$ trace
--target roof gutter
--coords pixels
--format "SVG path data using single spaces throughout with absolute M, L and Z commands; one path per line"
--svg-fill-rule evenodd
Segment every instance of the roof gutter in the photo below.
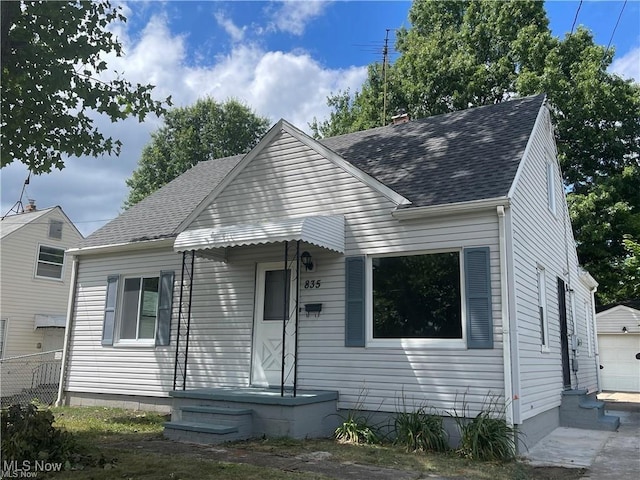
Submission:
M 114 253 L 120 253 L 130 251 L 135 251 L 152 248 L 162 248 L 166 247 L 173 248 L 174 237 L 160 239 L 130 242 L 109 245 L 105 245 L 86 247 L 79 247 L 66 250 L 67 253 L 78 256 Z
M 433 218 L 457 214 L 474 213 L 482 210 L 495 211 L 497 207 L 501 206 L 507 209 L 511 200 L 507 197 L 496 197 L 492 198 L 472 201 L 420 207 L 397 208 L 392 211 L 392 216 L 399 220 L 404 220 L 428 218 Z

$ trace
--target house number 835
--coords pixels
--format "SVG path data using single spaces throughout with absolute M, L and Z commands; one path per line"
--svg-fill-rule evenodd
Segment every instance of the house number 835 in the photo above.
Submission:
M 307 289 L 320 288 L 321 284 L 321 280 L 306 280 L 304 284 L 304 288 Z

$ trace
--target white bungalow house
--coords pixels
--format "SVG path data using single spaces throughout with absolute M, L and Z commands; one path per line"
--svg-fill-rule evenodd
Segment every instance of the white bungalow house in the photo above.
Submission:
M 607 391 L 640 393 L 640 300 L 630 300 L 597 307 L 597 333 L 601 371 L 601 389 Z
M 11 395 L 26 387 L 31 387 L 34 379 L 32 370 L 40 365 L 44 357 L 40 354 L 57 350 L 60 357 L 63 343 L 71 273 L 64 250 L 78 244 L 83 237 L 59 206 L 38 210 L 32 201 L 23 213 L 6 216 L 0 221 L 0 349 L 2 384 L 2 396 Z M 50 371 L 56 378 L 56 384 L 59 373 Z M 21 357 L 20 361 L 7 359 Z M 58 358 L 56 367 L 58 371 L 60 362 Z
M 593 295 L 597 284 L 578 264 L 558 165 L 550 115 L 541 95 L 316 141 L 281 119 L 250 153 L 200 163 L 87 238 L 73 253 L 75 276 L 60 400 L 70 404 L 109 404 L 174 410 L 166 431 L 171 438 L 211 441 L 265 434 L 298 436 L 327 435 L 338 419 L 335 410 L 356 409 L 391 415 L 402 405 L 424 405 L 446 412 L 465 404 L 473 417 L 493 396 L 504 406 L 507 421 L 524 432 L 529 446 L 557 426 L 574 421 L 569 404 L 583 402 L 598 391 Z M 604 428 L 617 427 L 594 403 L 593 422 Z

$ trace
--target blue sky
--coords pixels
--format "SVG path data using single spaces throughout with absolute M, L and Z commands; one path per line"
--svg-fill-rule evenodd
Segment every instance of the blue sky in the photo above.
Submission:
M 176 105 L 188 105 L 207 94 L 219 101 L 234 97 L 244 101 L 259 114 L 276 121 L 282 117 L 308 132 L 308 122 L 328 117 L 327 96 L 340 90 L 358 90 L 366 76 L 366 65 L 381 60 L 386 29 L 390 29 L 390 51 L 393 52 L 393 31 L 408 26 L 409 1 L 340 1 L 326 2 L 301 0 L 289 2 L 148 1 L 144 2 L 121 2 L 128 23 L 112 26 L 126 49 L 124 58 L 106 57 L 111 69 L 123 72 L 131 81 L 155 84 L 157 97 L 172 96 Z M 70 158 L 64 170 L 32 178 L 24 199 L 33 198 L 40 208 L 60 205 L 85 236 L 117 215 L 128 192 L 125 182 L 135 168 L 142 149 L 160 123 L 156 118 L 140 124 L 132 120 L 113 125 L 98 118 L 97 123 L 104 131 L 121 139 L 125 144 L 120 157 Z M 640 81 L 640 5 L 638 1 L 585 1 L 550 1 L 545 4 L 553 34 L 562 37 L 571 30 L 577 12 L 576 26 L 583 25 L 593 32 L 597 44 L 607 45 L 615 28 L 612 44 L 616 54 L 611 70 L 624 77 Z M 13 164 L 1 170 L 1 215 L 5 214 L 18 199 L 27 171 L 21 164 Z

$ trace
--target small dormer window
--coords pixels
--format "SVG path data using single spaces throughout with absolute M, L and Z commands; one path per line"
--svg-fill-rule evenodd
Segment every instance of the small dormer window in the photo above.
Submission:
M 48 233 L 49 238 L 56 239 L 62 239 L 62 234 L 63 222 L 59 220 L 50 219 L 49 224 L 49 235 Z

